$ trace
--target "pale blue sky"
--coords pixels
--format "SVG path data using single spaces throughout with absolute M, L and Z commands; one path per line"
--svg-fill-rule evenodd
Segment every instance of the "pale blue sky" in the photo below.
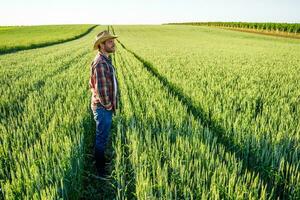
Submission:
M 0 25 L 60 24 L 76 24 L 80 23 L 99 24 L 156 24 L 172 22 L 199 21 L 229 21 L 282 22 L 300 23 L 300 0 L 229 0 L 225 1 L 217 0 L 125 0 L 88 0 L 82 1 L 78 0 L 0 0 Z

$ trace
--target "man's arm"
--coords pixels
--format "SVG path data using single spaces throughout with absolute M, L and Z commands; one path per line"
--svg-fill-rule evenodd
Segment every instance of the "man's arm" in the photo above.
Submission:
M 112 108 L 112 103 L 110 102 L 108 88 L 109 90 L 107 83 L 107 79 L 105 75 L 105 70 L 106 64 L 101 62 L 99 62 L 96 66 L 95 72 L 97 85 L 97 89 L 96 87 L 98 93 L 101 98 L 102 102 L 101 102 L 104 107 L 108 110 L 111 110 Z
M 94 72 L 92 71 L 94 71 L 93 67 L 94 63 L 94 60 L 91 64 L 90 73 L 89 85 L 89 89 L 90 89 L 92 93 L 94 93 L 95 85 L 95 78 L 93 74 Z

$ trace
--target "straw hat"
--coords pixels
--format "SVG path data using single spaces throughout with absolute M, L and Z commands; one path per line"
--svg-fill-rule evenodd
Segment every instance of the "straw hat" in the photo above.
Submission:
M 98 46 L 99 44 L 104 42 L 109 39 L 114 39 L 118 37 L 117 35 L 111 35 L 107 30 L 103 30 L 105 31 L 100 32 L 96 37 L 93 48 L 95 50 L 99 49 L 98 48 Z

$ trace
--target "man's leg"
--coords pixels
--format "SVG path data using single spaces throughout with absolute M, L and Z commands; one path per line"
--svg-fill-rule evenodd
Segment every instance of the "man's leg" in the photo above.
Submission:
M 98 108 L 94 111 L 94 118 L 96 122 L 96 129 L 95 148 L 95 152 L 96 166 L 98 171 L 103 172 L 104 172 L 105 162 L 104 154 L 109 134 L 110 134 L 111 125 L 112 121 L 112 111 L 108 111 L 103 108 Z

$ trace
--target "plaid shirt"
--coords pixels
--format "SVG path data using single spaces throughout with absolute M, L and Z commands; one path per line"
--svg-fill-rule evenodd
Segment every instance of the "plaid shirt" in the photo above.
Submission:
M 96 56 L 94 60 L 91 64 L 90 76 L 89 85 L 90 88 L 92 93 L 91 104 L 92 109 L 96 109 L 98 107 L 103 107 L 108 110 L 112 110 L 114 113 L 117 108 L 118 97 L 117 88 L 117 81 L 115 73 L 115 70 L 112 64 L 111 59 L 104 55 L 99 52 Z

